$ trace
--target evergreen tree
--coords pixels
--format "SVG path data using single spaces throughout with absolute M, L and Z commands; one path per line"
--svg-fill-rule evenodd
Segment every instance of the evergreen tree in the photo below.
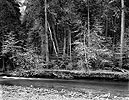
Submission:
M 8 62 L 12 62 L 9 60 L 10 58 L 13 54 L 15 52 L 14 45 L 17 41 L 15 41 L 17 37 L 18 39 L 18 33 L 21 28 L 20 27 L 21 24 L 20 19 L 20 14 L 21 16 L 19 6 L 15 0 L 0 0 L 0 48 L 1 48 L 0 52 L 2 56 L 3 61 L 3 65 Z M 4 67 L 6 66 L 2 66 Z M 4 69 L 6 68 L 2 68 Z

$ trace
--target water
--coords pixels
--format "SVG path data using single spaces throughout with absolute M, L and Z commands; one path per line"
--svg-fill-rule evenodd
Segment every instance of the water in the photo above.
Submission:
M 12 86 L 16 85 L 17 86 L 27 87 L 42 88 L 56 89 L 58 90 L 65 89 L 65 90 L 81 92 L 82 94 L 82 92 L 86 92 L 87 90 L 92 92 L 94 91 L 96 94 L 98 91 L 98 94 L 111 94 L 113 96 L 125 97 L 129 97 L 129 82 L 111 82 L 99 80 L 70 80 L 54 79 L 34 79 L 36 80 L 31 79 L 27 80 L 29 79 L 0 79 L 0 83 L 2 87 L 4 85 L 8 86 Z

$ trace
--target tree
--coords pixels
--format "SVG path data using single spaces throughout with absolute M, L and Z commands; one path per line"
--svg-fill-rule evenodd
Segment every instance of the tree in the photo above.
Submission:
M 46 40 L 45 38 L 46 42 L 45 40 L 46 44 L 46 62 L 50 61 L 49 60 L 49 55 L 48 42 L 48 27 L 47 14 L 47 0 L 45 0 L 44 4 L 45 8 L 45 36 Z
M 46 57 L 46 44 L 45 40 L 46 42 L 45 31 L 45 11 L 44 13 L 45 9 L 44 9 L 45 7 L 44 1 L 43 3 L 42 0 L 26 0 L 25 3 L 26 7 L 25 14 L 23 18 L 23 26 L 24 24 L 26 29 L 25 33 L 26 33 L 28 38 L 26 39 L 28 40 L 27 47 L 30 48 L 36 47 L 38 49 L 34 50 L 39 52 L 36 53 L 41 55 L 43 60 L 45 61 Z M 44 6 L 40 6 L 43 5 L 44 5 Z
M 124 11 L 125 6 L 124 5 L 124 0 L 121 0 L 121 10 L 122 8 L 121 17 L 121 38 L 120 49 L 121 47 L 120 52 L 120 60 L 121 58 L 120 64 L 121 68 L 123 64 L 123 59 L 122 61 L 123 57 L 123 52 L 124 38 L 124 34 L 125 30 L 124 32 L 125 28 L 125 27 L 124 23 L 125 24 L 124 20 L 125 16 Z
M 0 31 L 1 35 L 0 39 L 1 43 L 4 39 L 3 35 L 4 35 L 9 32 L 14 31 L 19 29 L 20 23 L 20 11 L 18 7 L 20 6 L 13 0 L 3 0 L 5 1 L 1 0 L 0 3 Z
M 58 52 L 56 48 L 56 45 L 53 38 L 52 32 L 50 26 L 50 24 L 48 22 L 48 27 L 51 39 L 51 40 L 53 44 L 54 50 L 56 54 L 57 59 L 58 57 Z
M 53 13 L 51 13 L 51 9 L 49 7 L 51 3 L 49 0 L 44 2 L 43 0 L 26 0 L 28 1 L 26 11 L 26 13 L 24 17 L 23 23 L 26 24 L 26 28 L 29 29 L 29 30 L 28 31 L 29 35 L 28 33 L 28 38 L 31 38 L 31 42 L 32 41 L 34 37 L 32 37 L 32 33 L 33 35 L 37 30 L 37 34 L 39 30 L 42 30 L 42 34 L 40 31 L 40 42 L 41 40 L 40 45 L 39 43 L 35 43 L 41 46 L 40 47 L 41 49 L 40 52 L 41 50 L 41 55 L 42 55 L 44 60 L 45 58 L 47 62 L 49 61 L 49 57 L 51 52 L 49 52 L 50 49 L 52 45 L 51 46 L 51 41 L 52 39 L 53 48 L 55 43 L 56 48 L 54 49 L 57 49 L 56 51 L 58 51 L 58 44 L 57 43 L 55 29 L 55 19 Z M 33 25 L 31 24 L 33 26 L 30 26 L 30 23 L 33 23 Z M 52 34 L 48 34 L 50 32 Z M 32 30 L 34 31 L 29 31 L 31 30 L 30 29 Z M 37 42 L 39 41 L 34 41 Z M 49 32 L 47 31 L 49 30 Z M 48 43 L 49 41 L 49 45 Z M 43 5 L 45 6 L 42 6 Z
M 2 58 L 4 62 L 3 61 L 3 65 L 4 65 L 6 64 L 4 63 L 9 61 L 9 57 L 13 56 L 12 55 L 12 51 L 14 54 L 13 50 L 14 52 L 14 48 L 13 47 L 16 41 L 15 42 L 16 37 L 17 39 L 19 35 L 18 33 L 21 29 L 20 24 L 21 26 L 20 18 L 20 14 L 21 16 L 19 6 L 17 2 L 14 1 L 16 0 L 0 0 L 0 48 L 1 48 L 0 52 L 3 58 Z M 10 32 L 12 36 L 13 35 L 15 36 L 9 37 Z M 12 42 L 11 40 L 12 38 Z M 2 66 L 4 67 L 6 66 Z M 2 68 L 4 69 L 6 68 Z
M 27 44 L 32 45 L 32 48 L 36 46 L 36 47 L 41 49 L 40 51 L 42 56 L 47 60 L 45 61 L 49 61 L 49 59 L 53 53 L 60 56 L 59 52 L 63 52 L 60 54 L 64 55 L 68 55 L 66 56 L 71 60 L 73 59 L 72 54 L 75 47 L 78 55 L 81 55 L 81 60 L 85 61 L 86 66 L 88 70 L 87 66 L 91 66 L 91 62 L 97 64 L 95 65 L 99 66 L 100 62 L 107 62 L 114 61 L 109 59 L 112 55 L 113 52 L 114 56 L 116 52 L 117 51 L 115 47 L 119 43 L 120 37 L 120 10 L 119 1 L 113 0 L 49 0 L 45 1 L 41 0 L 27 0 L 28 2 L 26 13 L 24 17 L 24 21 L 26 24 L 26 30 L 28 34 L 28 38 L 30 38 L 31 42 Z M 115 56 L 114 57 L 115 60 Z
M 104 30 L 104 24 L 102 18 L 102 12 L 99 11 L 103 8 L 101 8 L 96 4 L 100 4 L 97 2 L 92 2 L 91 0 L 89 4 L 88 2 L 90 1 L 88 1 L 84 4 L 87 6 L 85 6 L 87 10 L 86 20 L 84 26 L 83 23 L 83 19 L 80 26 L 80 28 L 81 30 L 79 34 L 78 33 L 78 37 L 80 37 L 77 41 L 75 41 L 76 46 L 75 49 L 75 50 L 77 53 L 78 58 L 80 58 L 79 63 L 79 65 L 81 61 L 82 63 L 86 62 L 87 65 L 83 67 L 98 67 L 98 68 L 103 65 L 101 64 L 105 62 L 110 62 L 110 59 L 112 55 L 112 53 L 110 49 L 108 49 L 108 42 L 106 41 L 106 37 L 103 36 Z M 93 6 L 96 6 L 94 10 Z M 82 38 L 83 35 L 84 38 Z M 83 60 L 84 62 L 82 62 Z

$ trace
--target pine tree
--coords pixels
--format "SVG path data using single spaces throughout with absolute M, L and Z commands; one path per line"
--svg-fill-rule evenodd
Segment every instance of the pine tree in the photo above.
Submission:
M 21 22 L 20 21 L 20 14 L 21 16 L 19 6 L 17 2 L 14 1 L 16 0 L 0 0 L 0 43 L 1 41 L 0 46 L 1 49 L 0 52 L 3 58 L 2 57 L 3 61 L 3 67 L 6 67 L 4 66 L 5 64 L 5 62 L 9 61 L 10 58 L 8 57 L 10 57 L 14 54 L 15 50 L 14 45 L 16 43 L 15 39 L 18 35 L 18 33 L 17 33 L 20 29 Z M 6 60 L 4 59 L 5 57 L 6 59 Z M 6 68 L 2 68 L 4 69 Z

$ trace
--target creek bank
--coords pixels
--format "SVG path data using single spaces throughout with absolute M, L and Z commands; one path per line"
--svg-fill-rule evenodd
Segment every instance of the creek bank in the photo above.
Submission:
M 101 80 L 116 81 L 129 81 L 129 74 L 127 71 L 126 73 L 120 72 L 113 72 L 106 70 L 102 70 L 90 71 L 89 73 L 87 72 L 78 71 L 74 70 L 76 71 L 64 70 L 23 70 L 21 71 L 14 71 L 7 74 L 8 77 L 19 77 L 34 78 L 44 78 L 59 79 L 82 79 L 86 80 L 84 79 L 95 80 Z

